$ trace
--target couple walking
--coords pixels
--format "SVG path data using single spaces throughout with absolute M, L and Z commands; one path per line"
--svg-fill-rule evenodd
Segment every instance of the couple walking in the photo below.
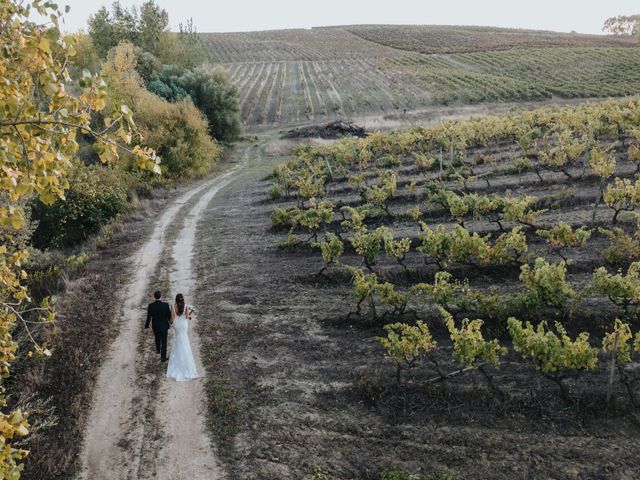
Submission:
M 161 362 L 168 361 L 166 376 L 179 381 L 184 381 L 194 379 L 198 376 L 188 337 L 188 321 L 191 317 L 191 308 L 185 304 L 184 296 L 180 293 L 176 297 L 175 302 L 172 306 L 161 300 L 161 292 L 157 290 L 154 294 L 155 301 L 148 305 L 145 329 L 149 328 L 150 322 L 155 338 L 155 344 L 157 353 L 161 354 Z M 174 331 L 174 336 L 170 356 L 167 358 L 167 347 L 168 333 L 171 326 Z

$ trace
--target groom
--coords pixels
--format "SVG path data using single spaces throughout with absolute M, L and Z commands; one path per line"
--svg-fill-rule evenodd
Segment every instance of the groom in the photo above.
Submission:
M 148 305 L 147 317 L 145 325 L 145 329 L 148 329 L 151 321 L 152 328 L 155 338 L 156 351 L 161 354 L 161 361 L 164 362 L 167 360 L 166 351 L 167 353 L 167 339 L 171 316 L 170 307 L 168 303 L 161 301 L 161 292 L 157 290 L 154 294 L 155 301 Z

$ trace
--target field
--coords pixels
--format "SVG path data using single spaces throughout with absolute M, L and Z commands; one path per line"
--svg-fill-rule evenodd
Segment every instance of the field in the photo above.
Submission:
M 224 460 L 234 478 L 309 478 L 316 470 L 331 478 L 377 478 L 383 471 L 395 468 L 426 475 L 450 473 L 466 478 L 635 479 L 640 471 L 636 406 L 638 391 L 638 277 L 633 262 L 640 258 L 633 200 L 638 159 L 639 102 L 632 100 L 564 110 L 553 109 L 468 122 L 454 122 L 401 134 L 376 134 L 364 140 L 350 140 L 331 146 L 304 147 L 268 179 L 229 189 L 210 213 L 201 233 L 199 302 L 205 304 L 214 284 L 215 301 L 205 308 L 210 321 L 200 330 L 208 356 L 205 361 L 216 380 L 210 385 L 212 426 L 217 431 Z M 265 153 L 261 142 L 247 149 L 251 157 Z M 276 160 L 267 156 L 260 162 L 264 173 Z M 384 325 L 395 324 L 396 341 Z M 386 351 L 380 337 L 392 342 Z M 218 268 L 208 269 L 214 257 Z
M 365 25 L 344 26 L 342 28 L 364 39 L 398 49 L 428 54 L 473 52 L 503 50 L 518 48 L 614 46 L 627 47 L 636 45 L 634 39 L 629 37 L 592 35 L 502 28 L 458 26 Z
M 241 96 L 241 117 L 246 125 L 297 124 L 334 118 L 373 115 L 402 117 L 408 112 L 445 104 L 472 104 L 482 102 L 524 101 L 554 98 L 580 98 L 630 95 L 640 90 L 640 81 L 635 73 L 640 63 L 640 51 L 634 42 L 622 37 L 601 36 L 467 27 L 411 27 L 355 26 L 243 33 L 201 34 L 212 60 L 227 72 Z

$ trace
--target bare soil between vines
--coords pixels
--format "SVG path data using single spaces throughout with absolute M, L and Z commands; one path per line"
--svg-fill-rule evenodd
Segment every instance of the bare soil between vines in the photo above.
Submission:
M 274 203 L 265 202 L 268 182 L 262 180 L 283 157 L 265 154 L 275 137 L 263 134 L 251 154 L 263 157 L 225 189 L 206 213 L 197 235 L 198 289 L 196 295 L 202 320 L 199 327 L 205 366 L 208 370 L 209 418 L 225 469 L 230 479 L 277 479 L 308 478 L 318 470 L 335 479 L 376 479 L 382 471 L 395 468 L 422 474 L 456 473 L 466 479 L 637 479 L 640 474 L 640 418 L 628 407 L 622 391 L 616 406 L 605 411 L 601 374 L 589 375 L 578 383 L 571 383 L 573 403 L 564 404 L 557 391 L 557 386 L 541 377 L 532 367 L 507 356 L 494 380 L 509 394 L 509 402 L 501 402 L 491 395 L 477 371 L 442 382 L 424 384 L 434 373 L 423 367 L 410 373 L 401 387 L 395 383 L 395 369 L 373 337 L 383 334 L 382 324 L 344 319 L 355 307 L 350 285 L 337 275 L 328 280 L 315 276 L 324 264 L 319 254 L 306 251 L 284 252 L 274 246 L 287 235 L 272 232 L 270 218 Z M 453 371 L 444 328 L 431 331 L 444 348 L 436 355 Z M 590 306 L 594 318 L 584 320 L 591 325 L 608 308 L 598 301 Z M 477 283 L 500 284 L 500 272 L 476 277 Z M 596 253 L 579 260 L 588 264 Z

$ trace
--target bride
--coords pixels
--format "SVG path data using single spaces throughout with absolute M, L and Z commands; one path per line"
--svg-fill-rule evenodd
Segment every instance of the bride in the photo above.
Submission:
M 172 307 L 172 312 L 174 335 L 171 352 L 169 358 L 166 376 L 179 381 L 184 381 L 197 378 L 198 376 L 187 333 L 190 314 L 182 293 L 176 296 L 175 303 Z

